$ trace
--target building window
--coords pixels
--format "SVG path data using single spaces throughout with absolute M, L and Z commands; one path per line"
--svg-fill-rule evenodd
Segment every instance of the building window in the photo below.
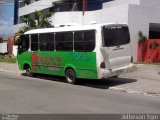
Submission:
M 24 4 L 27 5 L 29 5 L 31 2 L 31 0 L 24 0 Z
M 56 12 L 71 11 L 82 11 L 82 1 L 72 0 L 68 1 L 62 1 L 58 2 L 60 1 L 56 2 L 53 2 L 53 7 L 50 8 L 50 12 Z

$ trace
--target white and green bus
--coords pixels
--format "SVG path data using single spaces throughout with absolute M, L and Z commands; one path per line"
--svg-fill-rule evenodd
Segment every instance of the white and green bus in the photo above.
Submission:
M 43 74 L 47 74 L 61 76 L 65 76 L 67 82 L 71 84 L 75 84 L 77 78 L 92 79 L 102 79 L 110 77 L 114 77 L 119 75 L 123 73 L 131 72 L 133 67 L 133 59 L 131 53 L 131 48 L 129 30 L 127 24 L 119 24 L 99 24 L 76 26 L 70 26 L 55 28 L 50 28 L 30 30 L 20 37 L 18 45 L 18 54 L 17 56 L 19 68 L 21 70 L 25 70 L 27 75 L 31 76 L 35 73 Z

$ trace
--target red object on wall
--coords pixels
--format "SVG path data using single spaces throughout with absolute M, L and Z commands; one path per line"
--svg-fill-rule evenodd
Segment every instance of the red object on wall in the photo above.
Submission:
M 82 11 L 83 11 L 82 15 L 83 13 L 83 17 L 87 8 L 87 0 L 83 0 Z
M 13 48 L 15 35 L 10 35 L 12 36 L 9 36 L 7 44 L 7 50 L 9 55 L 12 55 L 13 53 Z
M 160 62 L 160 39 L 151 39 L 147 40 L 144 44 L 138 46 L 138 52 L 137 61 L 140 62 L 151 62 L 155 63 Z M 151 45 L 155 44 L 153 43 L 158 43 L 159 45 L 159 46 L 155 48 L 151 48 Z

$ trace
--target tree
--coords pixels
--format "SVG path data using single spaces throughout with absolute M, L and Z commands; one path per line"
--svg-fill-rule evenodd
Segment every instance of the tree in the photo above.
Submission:
M 53 27 L 51 24 L 51 21 L 48 19 L 54 14 L 50 12 L 44 13 L 40 12 L 42 11 L 37 11 L 37 9 L 34 14 L 35 18 L 35 19 L 32 18 L 28 15 L 27 15 L 23 17 L 22 18 L 23 22 L 24 21 L 25 24 L 26 25 L 21 28 L 20 29 L 17 33 L 17 35 L 21 35 L 25 32 L 32 29 L 42 28 L 46 28 Z
M 150 44 L 149 47 L 151 51 L 151 53 L 152 53 L 159 47 L 159 44 L 156 40 L 155 42 Z M 152 62 L 153 62 L 152 54 L 150 54 L 149 63 Z
M 139 45 L 143 45 L 147 39 L 148 38 L 144 35 L 143 35 L 142 31 L 139 31 L 138 34 L 139 40 L 138 38 L 138 43 Z
M 142 31 L 139 31 L 138 34 L 138 38 L 139 36 L 138 42 L 140 50 L 140 62 L 142 62 L 142 48 L 144 45 L 147 39 L 148 38 L 144 35 L 143 35 Z
M 48 12 L 44 14 L 43 13 L 39 11 L 35 11 L 35 16 L 36 22 L 37 22 L 35 27 L 38 28 L 45 28 L 54 27 L 51 25 L 51 21 L 48 19 L 54 14 L 50 12 Z

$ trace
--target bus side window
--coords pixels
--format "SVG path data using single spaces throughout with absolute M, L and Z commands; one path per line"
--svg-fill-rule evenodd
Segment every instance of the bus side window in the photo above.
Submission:
M 88 30 L 86 31 L 78 31 L 74 33 L 74 47 L 75 45 L 74 49 L 75 51 L 90 52 L 94 50 L 95 48 L 95 30 Z
M 38 51 L 38 34 L 31 34 L 31 51 Z
M 39 37 L 40 51 L 53 51 L 54 49 L 54 34 L 52 33 L 43 33 L 45 34 L 40 34 Z
M 18 48 L 18 52 L 21 53 L 28 50 L 29 48 L 29 35 L 24 35 L 20 37 L 20 42 Z
M 23 44 L 22 45 L 27 51 L 29 48 L 29 35 L 25 35 L 24 37 L 24 41 L 22 42 Z
M 56 33 L 55 35 L 56 49 L 58 51 L 73 51 L 73 32 L 58 32 L 60 33 Z

